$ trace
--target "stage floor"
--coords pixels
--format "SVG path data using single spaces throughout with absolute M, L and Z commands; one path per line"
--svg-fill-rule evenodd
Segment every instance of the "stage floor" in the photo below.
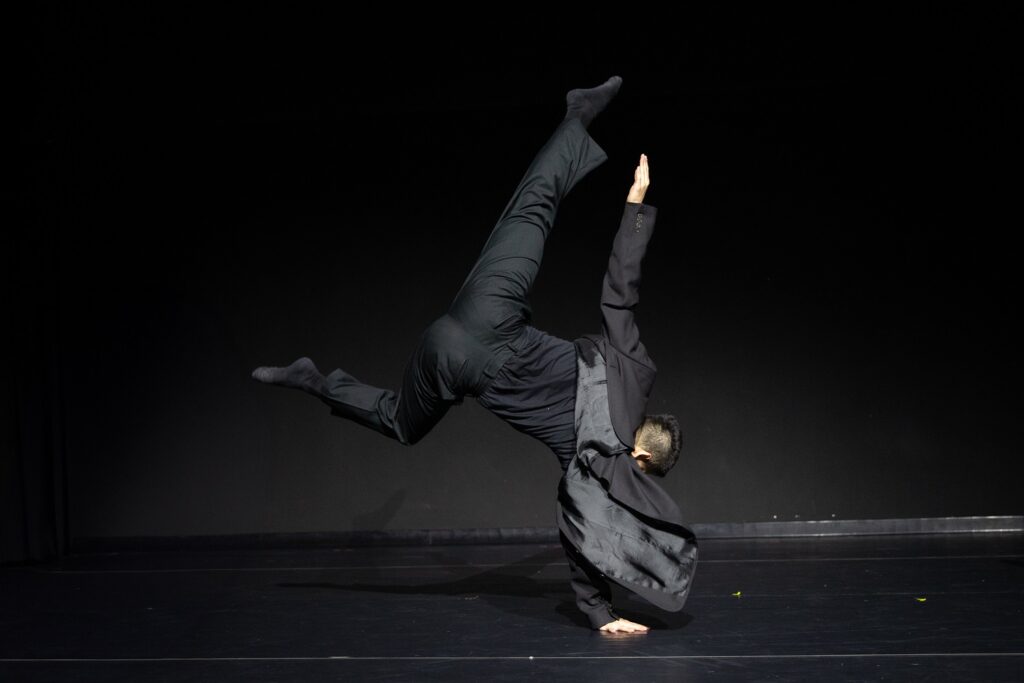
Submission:
M 1024 681 L 1024 534 L 969 534 L 778 539 L 703 540 L 692 593 L 683 612 L 666 613 L 617 588 L 615 604 L 622 616 L 651 626 L 650 633 L 609 635 L 591 629 L 573 604 L 563 550 L 557 545 L 500 545 L 179 552 L 127 552 L 78 555 L 56 564 L 0 568 L 0 681 L 457 681 L 461 680 L 760 681 Z

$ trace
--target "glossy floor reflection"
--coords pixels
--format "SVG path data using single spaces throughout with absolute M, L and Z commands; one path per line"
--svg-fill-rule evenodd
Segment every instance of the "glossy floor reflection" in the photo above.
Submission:
M 682 613 L 665 613 L 619 590 L 615 603 L 623 616 L 651 626 L 650 633 L 612 636 L 591 630 L 573 605 L 564 555 L 558 545 L 439 546 L 278 550 L 82 554 L 54 564 L 0 568 L 0 681 L 228 681 L 521 680 L 534 677 L 555 680 L 880 681 L 885 680 L 1024 681 L 1024 537 L 1020 534 L 975 534 L 701 541 L 702 554 L 690 600 Z

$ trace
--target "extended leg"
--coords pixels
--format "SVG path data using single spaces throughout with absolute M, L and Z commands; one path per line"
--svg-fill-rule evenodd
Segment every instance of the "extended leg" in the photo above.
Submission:
M 487 345 L 498 345 L 514 340 L 533 315 L 527 298 L 540 267 L 546 240 L 551 232 L 560 202 L 581 179 L 607 159 L 607 154 L 589 135 L 581 117 L 567 115 L 535 156 L 493 229 L 476 262 L 450 306 L 450 314 Z

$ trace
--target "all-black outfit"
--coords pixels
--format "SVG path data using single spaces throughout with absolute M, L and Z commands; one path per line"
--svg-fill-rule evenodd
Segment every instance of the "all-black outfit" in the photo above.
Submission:
M 541 263 L 545 242 L 552 229 L 559 204 L 576 183 L 608 158 L 578 118 L 564 118 L 532 161 L 447 312 L 427 327 L 407 361 L 398 392 L 366 385 L 339 367 L 327 376 L 321 397 L 333 413 L 374 429 L 405 444 L 417 443 L 450 409 L 467 395 L 520 431 L 544 442 L 558 456 L 564 474 L 559 490 L 559 525 L 578 605 L 595 629 L 617 618 L 610 606 L 609 577 L 665 609 L 678 610 L 686 599 L 696 557 L 696 539 L 682 524 L 674 502 L 630 456 L 657 370 L 640 339 L 632 312 L 638 301 L 641 262 L 655 223 L 656 208 L 647 204 L 626 202 L 602 290 L 602 333 L 568 342 L 529 325 L 533 313 L 527 299 Z M 582 368 L 587 374 L 587 392 L 594 390 L 592 416 L 583 415 L 577 401 Z M 580 442 L 583 421 L 590 432 L 603 429 L 604 438 Z M 609 512 L 617 516 L 598 521 Z

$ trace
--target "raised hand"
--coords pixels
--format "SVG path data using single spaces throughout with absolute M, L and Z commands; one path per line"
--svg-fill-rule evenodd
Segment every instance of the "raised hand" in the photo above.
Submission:
M 645 154 L 641 154 L 639 164 L 635 170 L 634 177 L 634 182 L 629 191 L 626 201 L 632 203 L 642 203 L 646 192 L 650 184 L 650 178 L 648 160 Z

